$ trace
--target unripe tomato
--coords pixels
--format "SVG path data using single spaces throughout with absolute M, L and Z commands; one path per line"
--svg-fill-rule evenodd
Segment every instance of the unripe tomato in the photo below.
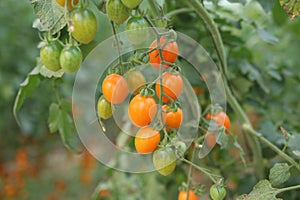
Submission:
M 77 4 L 79 0 L 72 0 L 68 0 L 68 6 L 67 6 L 70 11 L 73 7 L 72 4 L 72 1 L 73 1 L 75 5 Z M 64 7 L 65 5 L 66 0 L 56 0 L 56 1 L 60 6 Z
M 127 83 L 129 91 L 133 94 L 138 94 L 142 88 L 143 87 L 145 86 L 146 82 L 146 80 L 144 76 L 140 71 L 136 70 L 134 70 L 127 72 L 125 75 L 125 79 Z
M 100 118 L 107 119 L 111 117 L 113 113 L 113 110 L 110 102 L 107 101 L 103 95 L 99 98 L 99 99 L 97 103 L 97 107 L 98 115 Z
M 226 194 L 226 190 L 224 186 L 220 185 L 217 185 L 215 184 L 211 186 L 210 191 L 210 195 L 213 200 L 223 200 L 225 198 Z
M 153 163 L 156 170 L 161 174 L 165 176 L 166 176 L 172 173 L 174 170 L 176 166 L 176 157 L 175 153 L 171 148 L 167 147 L 165 148 L 156 150 L 153 154 Z
M 90 10 L 86 8 L 80 8 L 73 10 L 71 13 L 71 18 L 72 24 L 74 28 L 72 32 L 72 36 L 78 41 L 82 43 L 87 44 L 93 40 L 97 32 L 98 28 L 98 23 L 95 14 Z
M 104 80 L 102 84 L 102 92 L 106 99 L 113 104 L 118 104 L 124 101 L 127 96 L 128 92 L 128 88 L 127 84 L 125 80 L 121 75 L 115 74 L 109 74 Z
M 213 119 L 216 123 L 217 124 L 220 126 L 224 126 L 226 128 L 226 132 L 224 133 L 228 134 L 228 130 L 230 130 L 230 126 L 231 126 L 230 120 L 226 113 L 222 111 L 220 112 L 219 112 L 213 115 L 214 114 L 208 114 L 206 115 L 206 119 Z
M 121 0 L 124 5 L 128 8 L 132 9 L 135 8 L 139 5 L 142 0 Z
M 153 152 L 158 146 L 158 145 L 160 141 L 160 132 L 148 126 L 144 126 L 146 127 L 142 127 L 137 133 L 135 137 L 135 147 L 137 152 L 141 154 L 145 154 Z
M 126 25 L 126 31 L 127 37 L 130 42 L 135 45 L 138 45 L 144 42 L 146 39 L 148 35 L 148 27 L 147 23 L 143 17 L 131 17 L 128 21 Z
M 155 116 L 156 112 L 156 103 L 153 97 L 147 96 L 143 96 L 139 94 L 133 98 L 129 104 L 128 111 L 129 117 L 132 123 L 135 125 L 140 127 L 148 125 L 152 120 Z
M 63 47 L 57 40 L 53 40 L 55 41 L 49 41 L 46 45 L 41 48 L 40 53 L 40 57 L 45 67 L 50 70 L 54 72 L 60 69 L 61 69 L 60 61 L 59 60 L 61 51 Z
M 165 72 L 162 77 L 163 92 L 163 96 L 162 100 L 163 102 L 167 102 L 171 101 L 169 99 L 170 98 L 174 100 L 176 100 L 180 95 L 183 89 L 183 81 L 180 75 L 178 74 L 173 74 L 169 72 Z M 159 99 L 160 97 L 160 81 L 159 79 L 156 83 L 156 93 Z M 168 98 L 166 96 L 170 97 Z
M 178 107 L 176 112 L 171 111 L 167 113 L 168 107 L 169 106 L 165 105 L 162 107 L 165 124 L 167 125 L 167 128 L 172 128 L 176 129 L 179 128 L 183 119 L 183 114 L 181 109 L 179 108 Z
M 130 15 L 130 9 L 127 8 L 121 1 L 122 0 L 107 0 L 106 5 L 106 9 L 108 16 L 109 17 L 111 21 L 115 22 L 116 24 L 120 24 L 124 22 Z
M 176 42 L 174 40 L 173 42 L 169 42 L 162 50 L 162 57 L 164 60 L 165 61 L 170 63 L 174 63 L 178 55 L 178 46 Z M 157 48 L 157 40 L 154 40 L 150 46 L 149 48 L 150 52 L 152 50 L 154 51 L 149 53 L 149 61 L 152 66 L 158 69 L 160 68 L 161 59 L 160 58 L 159 54 L 159 50 L 157 49 L 153 50 L 153 49 L 156 48 Z M 163 47 L 166 41 L 166 39 L 165 37 L 161 37 L 160 40 L 161 47 Z M 163 66 L 164 69 L 169 67 L 170 66 L 167 64 L 163 65 Z
M 195 200 L 199 200 L 199 197 L 192 191 L 194 190 L 189 190 L 189 198 L 187 199 L 187 193 L 186 191 L 182 191 L 179 193 L 178 200 Z
M 80 66 L 82 62 L 82 54 L 80 48 L 77 46 L 71 45 L 67 45 L 61 52 L 60 57 L 60 61 L 61 67 L 65 72 L 70 73 L 77 71 Z

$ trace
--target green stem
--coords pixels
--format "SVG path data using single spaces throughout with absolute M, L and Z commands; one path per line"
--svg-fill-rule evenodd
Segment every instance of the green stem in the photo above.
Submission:
M 221 67 L 223 74 L 225 74 L 226 76 L 227 68 L 227 64 L 226 55 L 222 39 L 219 31 L 213 20 L 207 11 L 199 1 L 195 0 L 187 0 L 187 1 L 191 8 L 192 7 L 205 24 L 207 28 L 210 32 L 220 61 L 222 67 Z
M 189 199 L 189 192 L 191 183 L 192 175 L 192 165 L 190 165 L 189 168 L 187 183 L 187 187 L 186 190 L 187 194 L 187 198 L 185 199 Z M 197 148 L 193 148 L 192 153 L 191 161 L 192 163 L 194 159 L 195 149 Z
M 251 126 L 244 124 L 243 127 L 243 129 L 254 136 L 258 138 L 269 147 L 274 151 L 281 157 L 297 168 L 300 172 L 300 165 L 292 158 L 288 155 L 282 151 L 276 146 L 268 140 L 262 136 L 263 135 L 254 130 Z
M 121 55 L 120 44 L 119 38 L 118 38 L 114 23 L 115 22 L 111 21 L 111 27 L 112 25 L 113 32 L 117 45 L 118 56 L 119 64 L 121 68 L 121 73 L 122 75 L 124 71 L 123 68 L 123 63 Z
M 280 193 L 292 190 L 300 189 L 300 185 L 294 185 L 296 186 L 292 186 L 284 188 L 278 190 L 278 193 Z
M 173 16 L 176 15 L 183 13 L 187 13 L 193 11 L 194 11 L 194 9 L 188 8 L 182 8 L 178 9 L 171 11 L 164 16 L 168 18 Z

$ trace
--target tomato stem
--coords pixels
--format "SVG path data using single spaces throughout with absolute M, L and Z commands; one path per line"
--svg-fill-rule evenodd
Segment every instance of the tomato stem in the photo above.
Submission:
M 188 177 L 187 182 L 186 193 L 187 191 L 187 198 L 185 199 L 189 199 L 189 194 L 190 194 L 189 192 L 191 184 L 192 174 L 192 165 L 189 165 Z M 192 152 L 191 161 L 192 162 L 194 161 L 195 149 L 197 148 L 193 148 Z
M 116 42 L 118 54 L 118 58 L 119 62 L 118 63 L 120 66 L 120 71 L 122 75 L 124 72 L 123 62 L 122 59 L 120 47 L 120 43 L 119 38 L 118 38 L 116 29 L 113 21 L 111 21 L 111 24 L 113 32 Z

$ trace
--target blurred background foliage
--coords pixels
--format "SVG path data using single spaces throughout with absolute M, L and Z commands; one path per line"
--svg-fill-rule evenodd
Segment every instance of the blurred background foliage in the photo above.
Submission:
M 32 23 L 35 18 L 29 1 L 1 1 L 0 21 L 2 25 L 0 31 L 0 64 L 1 68 L 0 79 L 0 136 L 0 199 L 87 199 L 92 195 L 94 199 L 162 199 L 176 199 L 178 186 L 185 180 L 186 165 L 179 165 L 174 174 L 168 177 L 163 177 L 155 173 L 139 175 L 132 175 L 114 171 L 98 163 L 85 151 L 80 155 L 75 155 L 65 150 L 57 134 L 50 134 L 47 126 L 48 106 L 55 99 L 53 95 L 52 82 L 47 80 L 42 81 L 38 90 L 33 92 L 32 97 L 26 101 L 19 114 L 22 127 L 18 126 L 12 114 L 13 102 L 20 84 L 35 65 L 38 54 L 37 46 L 39 41 L 38 32 L 32 28 Z M 290 150 L 299 150 L 300 138 L 300 127 L 299 123 L 300 109 L 300 74 L 299 70 L 300 24 L 299 17 L 291 21 L 277 0 L 271 1 L 250 0 L 240 1 L 223 1 L 213 0 L 204 2 L 220 29 L 225 44 L 229 62 L 228 77 L 235 94 L 246 109 L 249 116 L 255 127 L 277 146 L 282 147 L 285 141 L 278 127 L 283 126 L 291 135 Z M 227 180 L 226 184 L 229 190 L 229 195 L 235 195 L 249 192 L 257 180 L 251 170 L 243 169 L 242 164 L 232 165 L 230 149 L 225 151 L 215 148 L 211 155 L 203 161 L 210 165 L 219 168 Z M 170 17 L 169 26 L 180 32 L 184 33 L 195 39 L 216 59 L 216 54 L 210 36 L 201 22 L 193 12 L 184 12 L 175 16 Z M 168 0 L 160 2 L 166 12 L 184 7 L 182 1 Z M 73 76 L 68 76 L 60 88 L 65 97 L 71 97 Z M 280 160 L 273 152 L 264 148 L 265 165 L 269 167 Z M 280 196 L 284 199 L 295 200 L 300 196 L 300 191 L 290 191 Z M 238 122 L 229 107 L 229 115 L 235 122 L 233 131 L 243 139 Z M 300 176 L 295 174 L 284 186 L 300 184 Z M 208 179 L 195 172 L 194 182 L 206 184 Z M 194 86 L 205 90 L 205 86 L 190 76 L 191 81 Z M 200 102 L 205 105 L 206 100 L 199 96 Z M 208 199 L 206 194 L 200 199 Z M 246 141 L 244 145 L 247 154 L 247 146 Z M 97 187 L 96 193 L 92 192 Z

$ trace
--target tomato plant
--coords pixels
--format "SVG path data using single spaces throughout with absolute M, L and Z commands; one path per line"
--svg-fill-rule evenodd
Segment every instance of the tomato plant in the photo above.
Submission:
M 144 127 L 143 127 L 136 133 L 134 142 L 135 144 L 136 151 L 141 154 L 145 154 L 153 152 L 158 146 L 158 145 L 160 141 L 160 135 L 159 131 L 156 130 L 151 127 L 147 126 L 146 126 Z
M 55 40 L 51 41 L 48 41 L 47 44 L 42 47 L 40 51 L 40 57 L 45 67 L 52 71 L 56 71 L 60 69 L 61 67 L 60 62 L 59 60 L 61 51 L 63 47 L 60 43 L 59 41 Z
M 132 9 L 138 6 L 142 0 L 121 0 L 124 5 L 128 8 Z
M 128 21 L 126 25 L 126 32 L 128 40 L 133 44 L 138 45 L 144 42 L 146 39 L 148 35 L 148 25 L 144 18 L 142 17 L 131 17 Z
M 156 170 L 161 174 L 165 176 L 167 176 L 172 173 L 175 169 L 176 165 L 176 157 L 175 153 L 171 148 L 167 147 L 166 148 L 162 148 L 157 150 L 153 153 L 153 163 Z
M 165 72 L 162 77 L 163 99 L 162 97 L 162 101 L 165 102 L 170 102 L 170 99 L 176 100 L 180 95 L 183 89 L 183 81 L 180 75 L 178 74 L 174 74 L 169 72 Z M 157 96 L 160 98 L 161 93 L 160 92 L 161 89 L 160 80 L 158 80 L 155 87 Z
M 79 47 L 77 46 L 72 45 L 68 45 L 64 47 L 65 48 L 61 51 L 60 58 L 60 63 L 61 67 L 64 71 L 68 73 L 72 73 L 78 70 L 82 62 L 82 53 Z
M 132 70 L 128 72 L 127 72 L 125 76 L 126 81 L 128 86 L 129 91 L 133 94 L 138 94 L 142 88 L 143 87 L 145 86 L 146 82 L 146 80 L 144 76 L 140 71 L 136 70 Z
M 198 200 L 199 198 L 194 192 L 193 190 L 189 190 L 189 194 L 189 198 L 187 198 L 187 194 L 188 194 L 186 191 L 180 191 L 179 195 L 178 196 L 178 200 Z
M 127 96 L 128 92 L 128 87 L 126 81 L 123 76 L 116 74 L 109 74 L 103 81 L 102 86 L 102 90 L 103 94 L 107 100 L 113 104 L 119 104 L 123 102 Z
M 111 21 L 115 22 L 116 24 L 120 24 L 124 22 L 130 15 L 130 9 L 129 9 L 123 4 L 121 0 L 108 0 L 106 3 L 106 10 L 109 17 Z
M 68 5 L 67 6 L 69 10 L 73 9 L 72 2 L 73 1 L 74 4 L 76 5 L 79 1 L 79 0 L 67 0 L 68 1 Z M 56 1 L 60 6 L 64 7 L 66 2 L 66 0 L 57 0 Z
M 156 107 L 156 103 L 153 97 L 149 96 L 143 96 L 139 94 L 138 94 L 131 100 L 129 104 L 128 111 L 129 117 L 132 123 L 137 126 L 141 126 L 140 127 L 148 125 L 153 119 L 156 113 L 157 108 Z
M 178 129 L 180 126 L 182 122 L 183 118 L 183 113 L 181 109 L 182 108 L 176 108 L 176 111 L 168 111 L 169 107 L 166 105 L 165 104 L 162 108 L 164 113 L 164 119 L 165 123 L 167 126 L 167 128 L 171 128 Z
M 113 113 L 113 109 L 111 103 L 106 100 L 104 96 L 102 96 L 98 99 L 97 106 L 97 112 L 99 117 L 105 119 L 107 119 L 111 117 Z
M 166 41 L 168 40 L 164 37 L 161 37 L 160 42 L 162 54 L 162 57 L 164 61 L 170 63 L 174 63 L 177 58 L 178 54 L 178 46 L 176 41 Z M 157 40 L 154 40 L 150 46 L 149 49 L 151 51 L 149 54 L 149 61 L 152 66 L 158 69 L 159 69 L 161 63 L 161 59 L 159 53 L 159 49 Z M 169 64 L 165 64 L 164 63 L 163 68 L 168 68 L 169 66 Z M 164 44 L 167 42 L 168 42 L 166 45 Z M 165 46 L 163 49 L 162 47 L 165 45 Z
M 94 38 L 97 32 L 98 28 L 98 23 L 95 14 L 90 10 L 86 8 L 76 8 L 78 9 L 74 9 L 71 13 L 71 19 L 73 27 L 72 34 L 73 37 L 78 41 L 82 43 L 87 44 L 91 42 Z

